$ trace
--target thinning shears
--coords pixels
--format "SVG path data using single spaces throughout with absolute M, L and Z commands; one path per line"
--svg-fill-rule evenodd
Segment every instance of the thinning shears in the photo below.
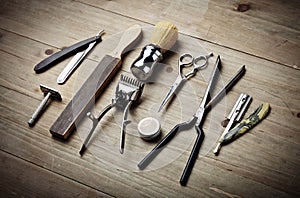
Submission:
M 188 53 L 185 53 L 180 56 L 178 60 L 178 75 L 175 81 L 171 87 L 171 88 L 160 106 L 158 112 L 162 110 L 162 109 L 169 100 L 177 93 L 178 89 L 182 86 L 185 81 L 192 77 L 201 69 L 205 68 L 208 64 L 208 58 L 214 55 L 212 54 L 214 53 L 210 53 L 207 55 L 202 55 L 195 58 L 194 58 L 192 54 Z M 183 68 L 189 67 L 193 65 L 193 69 L 189 72 L 187 74 L 183 74 Z
M 215 65 L 214 69 L 207 87 L 203 98 L 199 107 L 191 120 L 178 124 L 166 135 L 138 165 L 139 169 L 143 170 L 177 134 L 177 132 L 187 130 L 194 126 L 197 133 L 197 137 L 190 155 L 183 172 L 180 181 L 181 185 L 185 186 L 191 173 L 192 169 L 197 158 L 200 150 L 201 145 L 204 139 L 204 133 L 202 129 L 203 122 L 207 113 L 211 108 L 221 97 L 225 95 L 224 92 L 227 92 L 240 78 L 245 72 L 245 66 L 242 67 L 226 84 L 218 93 L 215 97 L 210 100 L 210 96 L 214 81 L 215 82 L 221 67 L 221 60 L 218 55 Z

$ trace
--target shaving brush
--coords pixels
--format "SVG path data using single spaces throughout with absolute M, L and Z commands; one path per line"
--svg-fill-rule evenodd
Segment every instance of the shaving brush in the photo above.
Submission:
M 169 50 L 175 43 L 178 38 L 178 31 L 177 27 L 173 24 L 169 22 L 162 21 L 158 23 L 154 27 L 150 41 L 150 44 L 146 45 L 142 50 L 139 56 L 133 63 L 131 66 L 131 71 L 136 78 L 141 81 L 147 81 L 150 77 L 153 72 L 154 68 L 158 62 L 162 61 L 163 57 L 163 53 Z

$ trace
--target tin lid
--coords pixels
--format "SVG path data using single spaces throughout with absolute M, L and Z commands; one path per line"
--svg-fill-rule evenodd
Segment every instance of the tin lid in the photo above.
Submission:
M 151 117 L 149 117 L 142 119 L 138 124 L 138 131 L 141 137 L 146 140 L 150 140 L 155 138 L 156 137 L 160 134 L 160 125 L 159 121 L 155 118 Z

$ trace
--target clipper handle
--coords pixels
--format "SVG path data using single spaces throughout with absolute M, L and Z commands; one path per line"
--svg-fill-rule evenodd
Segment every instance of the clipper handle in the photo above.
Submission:
M 159 62 L 163 59 L 161 49 L 157 46 L 153 44 L 148 44 L 150 45 L 146 45 L 142 50 L 139 56 L 133 63 L 131 66 L 131 71 L 134 76 L 139 80 L 144 82 L 148 80 L 152 74 L 154 69 L 158 62 Z

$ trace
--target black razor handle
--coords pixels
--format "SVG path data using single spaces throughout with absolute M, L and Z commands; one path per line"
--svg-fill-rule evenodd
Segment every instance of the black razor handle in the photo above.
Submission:
M 63 49 L 63 50 L 57 52 L 43 60 L 34 67 L 34 71 L 37 73 L 41 73 L 52 67 L 63 60 L 71 56 L 76 54 L 78 52 L 82 51 L 87 48 L 89 44 L 96 41 L 96 42 L 100 42 L 101 40 L 101 35 L 97 35 L 97 36 L 92 37 L 74 44 L 73 45 Z

